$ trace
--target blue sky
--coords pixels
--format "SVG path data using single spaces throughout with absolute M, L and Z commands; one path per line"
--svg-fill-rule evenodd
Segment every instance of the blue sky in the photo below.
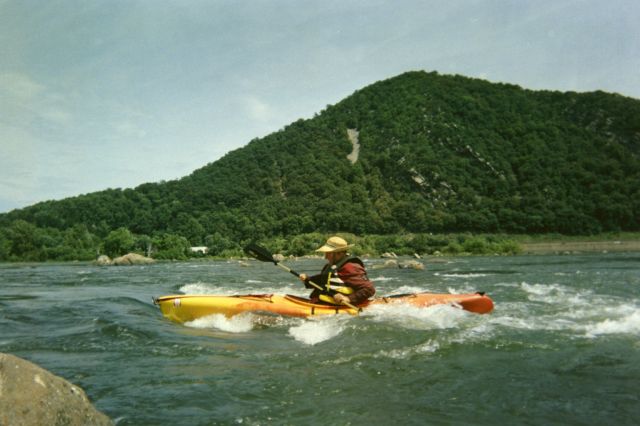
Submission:
M 308 0 L 0 0 L 0 213 L 36 203 L 111 188 L 131 188 L 146 182 L 178 179 L 257 138 L 265 136 L 298 119 L 308 118 L 365 86 L 410 70 L 427 70 L 517 84 L 525 88 L 570 91 L 604 90 L 640 99 L 640 2 L 636 0 L 450 0 L 446 1 Z

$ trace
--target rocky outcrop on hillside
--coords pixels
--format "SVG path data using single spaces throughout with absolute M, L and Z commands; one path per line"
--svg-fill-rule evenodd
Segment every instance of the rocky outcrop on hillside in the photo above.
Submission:
M 114 424 L 107 416 L 95 409 L 82 389 L 30 362 L 9 354 L 0 353 L 0 425 L 61 425 L 76 426 L 93 425 L 97 426 Z

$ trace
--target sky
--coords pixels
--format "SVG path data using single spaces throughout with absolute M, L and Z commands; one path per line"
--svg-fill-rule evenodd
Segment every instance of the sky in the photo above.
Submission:
M 367 85 L 416 69 L 516 84 L 527 89 L 587 92 L 601 90 L 640 99 L 640 0 L 631 0 L 229 0 L 0 0 L 0 213 L 46 200 L 59 199 L 111 188 L 133 188 L 144 183 L 178 179 L 240 147 L 276 131 L 297 120 L 310 118 Z

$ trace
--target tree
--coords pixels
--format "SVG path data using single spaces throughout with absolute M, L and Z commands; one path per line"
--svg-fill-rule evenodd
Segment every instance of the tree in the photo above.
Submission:
M 9 259 L 10 252 L 11 248 L 11 242 L 7 236 L 5 231 L 1 229 L 0 230 L 0 261 L 8 261 Z
M 72 259 L 64 259 L 67 260 L 87 260 L 95 258 L 99 247 L 99 242 L 96 236 L 90 233 L 85 224 L 77 224 L 66 230 L 63 235 L 63 245 L 69 248 L 69 257 Z
M 189 241 L 185 238 L 181 236 L 173 234 L 164 234 L 154 239 L 154 245 L 156 250 L 153 256 L 154 258 L 163 259 L 170 259 L 183 260 L 187 259 L 190 247 Z
M 179 213 L 170 228 L 170 232 L 184 237 L 193 245 L 197 245 L 201 244 L 206 231 L 199 221 L 192 216 L 186 213 Z
M 219 233 L 215 233 L 214 235 L 208 235 L 205 239 L 205 243 L 208 249 L 208 254 L 215 256 L 222 255 L 225 251 L 238 248 L 238 245 L 231 240 L 223 236 Z
M 8 229 L 8 238 L 10 242 L 10 258 L 14 259 L 36 261 L 45 260 L 42 251 L 42 235 L 39 228 L 32 224 L 24 220 L 15 220 Z
M 131 251 L 134 247 L 135 243 L 135 239 L 132 233 L 126 228 L 122 227 L 112 231 L 111 231 L 104 241 L 103 245 L 105 254 L 111 257 L 123 255 Z

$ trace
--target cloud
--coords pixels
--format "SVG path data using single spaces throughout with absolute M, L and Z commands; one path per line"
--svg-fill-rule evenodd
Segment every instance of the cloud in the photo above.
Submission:
M 273 120 L 277 114 L 275 112 L 267 103 L 258 98 L 254 96 L 249 96 L 244 99 L 245 108 L 251 119 L 261 122 L 269 122 Z
M 52 126 L 67 125 L 72 122 L 73 116 L 67 107 L 68 102 L 65 97 L 50 90 L 44 85 L 36 81 L 26 74 L 20 73 L 5 73 L 0 75 L 0 100 L 0 127 L 3 123 L 28 129 L 40 126 Z
M 44 87 L 36 82 L 26 75 L 17 73 L 4 73 L 0 75 L 0 94 L 4 97 L 6 96 L 9 101 L 27 101 L 32 99 L 44 90 Z
M 19 204 L 26 205 L 40 200 L 41 194 L 37 194 L 37 183 L 39 172 L 38 147 L 42 142 L 37 140 L 34 136 L 20 128 L 0 123 L 0 137 L 2 152 L 0 156 L 0 169 L 2 173 L 2 179 L 0 179 L 0 212 Z

